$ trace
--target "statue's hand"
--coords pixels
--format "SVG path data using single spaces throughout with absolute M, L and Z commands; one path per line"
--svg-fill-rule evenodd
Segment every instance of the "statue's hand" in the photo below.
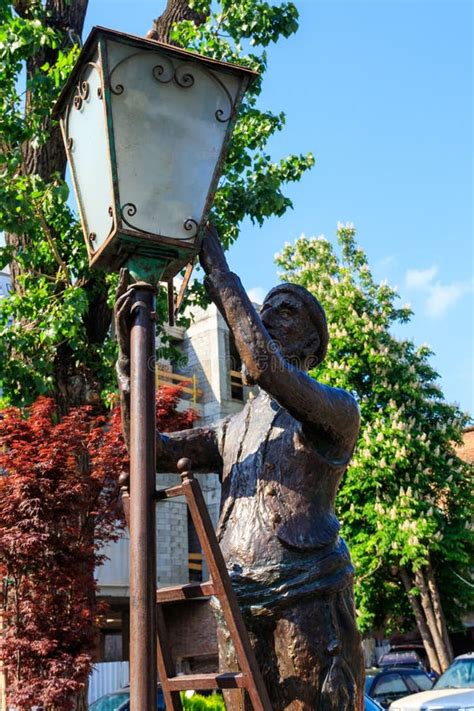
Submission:
M 207 223 L 205 235 L 203 239 L 199 256 L 201 266 L 207 274 L 211 274 L 216 271 L 228 271 L 229 269 L 221 242 L 220 242 L 217 231 L 214 226 L 209 223 Z
M 130 332 L 131 308 L 134 300 L 133 291 L 129 289 L 128 278 L 128 271 L 123 268 L 120 272 L 119 283 L 116 294 L 116 300 L 114 308 L 115 331 L 119 347 L 119 356 L 116 366 L 119 388 L 122 393 L 128 394 L 130 391 Z

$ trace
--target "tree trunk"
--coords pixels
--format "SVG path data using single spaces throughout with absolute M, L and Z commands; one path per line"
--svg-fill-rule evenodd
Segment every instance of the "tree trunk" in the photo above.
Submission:
M 88 0 L 47 0 L 46 9 L 49 14 L 48 24 L 53 27 L 64 32 L 65 39 L 64 46 L 55 50 L 47 48 L 30 58 L 27 63 L 27 78 L 31 77 L 45 62 L 54 63 L 61 49 L 78 41 L 81 36 L 88 4 Z M 43 122 L 44 128 L 50 131 L 50 139 L 43 145 L 38 146 L 31 142 L 26 142 L 22 148 L 23 160 L 20 170 L 23 175 L 38 175 L 47 182 L 56 171 L 64 177 L 66 166 L 66 157 L 59 126 L 52 126 L 52 117 L 46 116 Z M 8 233 L 5 237 L 6 243 L 16 248 L 28 246 L 28 238 L 24 235 L 19 235 Z M 22 17 L 28 18 L 31 4 L 30 0 L 17 0 L 14 4 L 15 11 Z M 20 272 L 18 265 L 14 260 L 10 266 L 12 288 L 16 289 L 17 276 Z M 31 112 L 33 104 L 33 98 L 30 91 L 27 91 L 25 101 L 25 116 Z
M 453 650 L 440 597 L 439 590 L 432 565 L 430 560 L 426 573 L 426 577 L 430 593 L 437 625 L 441 636 L 445 645 L 450 662 L 452 661 L 454 657 Z
M 449 655 L 439 630 L 431 599 L 430 593 L 422 569 L 415 572 L 415 583 L 420 592 L 421 604 L 423 608 L 428 626 L 431 632 L 432 638 L 436 648 L 438 658 L 441 665 L 441 671 L 443 671 L 449 666 L 450 662 Z
M 207 20 L 208 13 L 201 14 L 189 7 L 188 0 L 168 0 L 166 9 L 161 16 L 153 21 L 153 27 L 148 33 L 146 37 L 167 43 L 171 43 L 169 38 L 171 29 L 174 24 L 183 20 L 191 20 L 197 25 L 202 24 Z
M 58 348 L 53 366 L 54 371 L 55 395 L 60 411 L 64 414 L 72 407 L 87 404 L 97 404 L 100 400 L 101 384 L 96 382 L 89 371 L 76 363 L 75 354 L 66 342 Z M 47 48 L 30 58 L 27 63 L 27 78 L 32 77 L 38 69 L 46 62 L 54 64 L 61 49 L 80 41 L 89 0 L 46 0 L 46 9 L 49 13 L 48 24 L 64 33 L 64 45 L 56 50 Z M 66 166 L 66 156 L 59 127 L 53 124 L 51 117 L 46 116 L 43 123 L 50 136 L 46 144 L 38 146 L 31 142 L 26 142 L 22 149 L 23 158 L 20 172 L 24 175 L 37 175 L 47 182 L 57 173 L 64 177 Z M 83 317 L 90 344 L 101 344 L 109 331 L 111 320 L 111 311 L 107 303 L 108 290 L 103 278 L 95 276 L 84 286 L 91 293 L 89 312 Z M 7 244 L 17 248 L 31 248 L 28 235 L 10 233 L 5 236 Z M 30 11 L 31 0 L 16 0 L 15 9 L 20 16 L 28 18 Z M 12 288 L 17 291 L 20 289 L 17 278 L 20 273 L 19 265 L 13 260 L 10 266 Z M 25 104 L 25 115 L 34 111 L 34 97 L 27 90 Z
M 400 576 L 406 591 L 408 598 L 413 610 L 414 615 L 428 658 L 431 668 L 435 671 L 441 673 L 441 666 L 430 630 L 425 619 L 419 600 L 412 592 L 414 585 L 405 567 L 400 566 L 399 570 Z

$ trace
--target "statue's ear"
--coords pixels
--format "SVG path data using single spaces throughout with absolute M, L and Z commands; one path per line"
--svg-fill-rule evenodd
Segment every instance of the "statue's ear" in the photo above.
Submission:
M 319 335 L 317 331 L 313 331 L 310 335 L 304 347 L 303 352 L 303 356 L 305 360 L 306 360 L 314 356 L 315 360 L 313 367 L 319 362 L 315 354 L 319 351 L 320 345 L 320 339 Z

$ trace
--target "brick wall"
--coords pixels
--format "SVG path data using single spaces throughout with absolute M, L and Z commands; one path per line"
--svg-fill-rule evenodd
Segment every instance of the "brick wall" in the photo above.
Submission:
M 186 671 L 186 664 L 189 670 L 212 671 L 217 670 L 217 630 L 216 621 L 207 600 L 196 600 L 179 603 L 171 603 L 163 606 L 166 624 L 172 648 L 172 654 L 176 664 L 182 671 Z

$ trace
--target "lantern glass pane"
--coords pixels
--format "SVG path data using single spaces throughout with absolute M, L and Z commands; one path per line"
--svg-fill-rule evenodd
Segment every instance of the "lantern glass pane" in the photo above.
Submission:
M 97 68 L 88 62 L 69 105 L 66 117 L 66 136 L 69 141 L 69 154 L 74 186 L 87 238 L 92 234 L 96 236 L 91 245 L 95 252 L 112 230 L 113 221 L 108 209 L 113 204 L 111 175 L 108 144 L 103 102 L 98 94 L 102 95 L 101 81 Z
M 215 172 L 229 128 L 234 103 L 240 87 L 240 79 L 221 71 L 211 71 L 196 62 L 182 61 L 159 51 L 140 50 L 117 42 L 108 41 L 107 45 L 113 128 L 119 189 L 119 209 L 125 229 L 188 240 L 196 233 L 207 203 Z

